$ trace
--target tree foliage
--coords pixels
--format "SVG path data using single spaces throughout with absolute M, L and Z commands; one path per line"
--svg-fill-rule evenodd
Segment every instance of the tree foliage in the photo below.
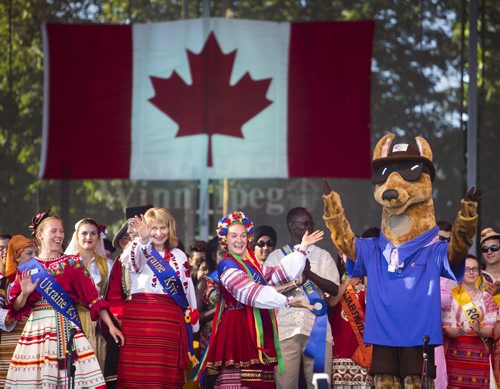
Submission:
M 465 2 L 425 0 L 420 1 L 366 0 L 353 1 L 341 0 L 213 0 L 208 2 L 210 16 L 281 21 L 307 21 L 372 19 L 376 21 L 372 74 L 372 127 L 373 141 L 388 131 L 408 138 L 421 134 L 429 139 L 435 152 L 439 181 L 435 187 L 435 195 L 442 217 L 452 218 L 464 189 L 464 163 L 465 135 L 461 127 L 462 92 L 459 81 L 466 47 L 461 47 L 462 15 Z M 123 208 L 132 201 L 141 202 L 147 183 L 126 181 L 45 181 L 37 179 L 42 140 L 43 84 L 43 52 L 41 26 L 45 21 L 71 23 L 140 23 L 202 17 L 204 0 L 48 0 L 44 1 L 4 0 L 0 4 L 0 145 L 1 149 L 0 192 L 0 230 L 25 232 L 24 227 L 36 211 L 50 206 L 73 220 L 88 214 L 99 215 L 105 222 L 119 224 Z M 489 182 L 488 178 L 494 177 L 499 165 L 497 147 L 499 140 L 497 114 L 499 110 L 500 64 L 499 51 L 500 3 L 493 0 L 483 0 L 480 4 L 480 87 L 480 178 L 486 186 L 483 209 L 488 209 L 483 224 L 500 224 L 497 201 L 499 184 Z M 358 217 L 359 223 L 367 215 L 378 215 L 377 205 Z

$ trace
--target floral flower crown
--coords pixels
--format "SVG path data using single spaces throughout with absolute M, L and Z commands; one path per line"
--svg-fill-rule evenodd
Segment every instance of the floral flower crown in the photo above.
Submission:
M 36 230 L 43 220 L 50 216 L 51 210 L 52 209 L 48 209 L 47 211 L 37 213 L 32 219 L 32 223 L 27 227 L 31 230 L 31 235 L 34 236 L 36 235 Z
M 247 233 L 248 244 L 250 244 L 254 237 L 254 226 L 252 222 L 244 213 L 240 211 L 235 212 L 231 213 L 219 220 L 218 224 L 217 233 L 218 239 L 221 245 L 225 247 L 227 246 L 227 237 L 228 229 L 232 224 L 237 223 L 244 225 L 246 229 Z

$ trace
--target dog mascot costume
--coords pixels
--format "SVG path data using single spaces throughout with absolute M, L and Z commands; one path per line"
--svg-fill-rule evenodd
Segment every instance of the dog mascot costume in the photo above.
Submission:
M 324 220 L 335 246 L 355 262 L 355 269 L 368 277 L 367 303 L 364 342 L 373 345 L 373 357 L 370 372 L 374 377 L 376 388 L 419 388 L 425 359 L 427 368 L 426 384 L 432 388 L 435 375 L 434 356 L 434 346 L 442 344 L 440 293 L 440 276 L 456 279 L 452 270 L 463 273 L 464 260 L 475 234 L 477 219 L 476 207 L 481 193 L 473 187 L 461 202 L 461 207 L 454 224 L 450 243 L 438 239 L 432 195 L 432 184 L 435 174 L 431 149 L 425 138 L 415 137 L 416 143 L 405 143 L 393 144 L 394 135 L 390 134 L 380 139 L 375 148 L 372 161 L 375 200 L 382 205 L 381 238 L 356 238 L 345 215 L 339 195 L 330 189 L 325 180 L 324 207 Z

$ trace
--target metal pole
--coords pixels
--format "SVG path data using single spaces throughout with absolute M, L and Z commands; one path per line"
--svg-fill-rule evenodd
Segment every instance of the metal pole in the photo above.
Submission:
M 199 205 L 199 238 L 202 240 L 208 240 L 208 225 L 209 203 L 209 197 L 208 188 L 209 184 L 208 167 L 205 167 L 200 178 Z M 204 36 L 208 36 L 209 22 L 210 13 L 209 4 L 209 0 L 203 0 L 203 14 Z
M 225 178 L 223 180 L 223 205 L 222 212 L 223 216 L 227 215 L 229 211 L 229 185 L 228 180 L 229 179 Z
M 477 55 L 477 30 L 478 8 L 477 0 L 470 0 L 469 7 L 469 45 L 468 58 L 469 66 L 468 73 L 469 77 L 468 100 L 468 113 L 467 136 L 467 187 L 477 186 L 477 70 L 478 66 Z M 471 249 L 473 253 L 476 249 L 476 243 L 475 240 Z

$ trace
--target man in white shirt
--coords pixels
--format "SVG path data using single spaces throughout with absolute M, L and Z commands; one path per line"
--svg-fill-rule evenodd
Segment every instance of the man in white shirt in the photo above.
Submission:
M 304 375 L 309 389 L 313 389 L 314 359 L 304 354 L 310 336 L 316 321 L 317 316 L 309 310 L 293 310 L 285 308 L 279 308 L 277 314 L 280 344 L 285 368 L 285 374 L 281 376 L 276 369 L 275 375 L 276 387 L 280 389 L 296 388 L 299 381 L 301 361 L 304 367 Z M 301 282 L 308 280 L 312 282 L 320 298 L 325 293 L 336 296 L 338 289 L 339 281 L 339 274 L 335 263 L 332 257 L 327 251 L 313 245 L 308 250 L 307 257 L 310 265 L 306 265 Z M 295 245 L 300 243 L 306 230 L 312 233 L 314 229 L 314 224 L 311 214 L 304 208 L 298 207 L 290 210 L 287 215 L 287 223 L 291 238 L 290 243 L 271 253 L 265 264 L 269 266 L 277 266 L 288 250 L 292 250 Z M 324 368 L 321 373 L 331 374 L 332 362 L 332 335 L 330 325 L 326 319 L 326 329 L 324 361 Z M 309 299 L 302 286 L 299 282 L 297 288 L 284 294 L 293 298 L 300 298 L 309 304 Z M 319 348 L 316 343 L 315 350 Z

